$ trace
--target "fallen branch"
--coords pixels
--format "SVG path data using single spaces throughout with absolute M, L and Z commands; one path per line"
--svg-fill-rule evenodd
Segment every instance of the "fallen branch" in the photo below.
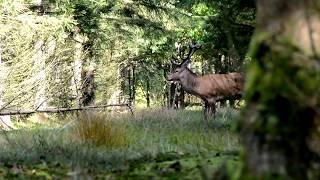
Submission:
M 203 103 L 193 103 L 185 102 L 185 107 L 189 107 L 188 106 L 190 107 L 197 106 L 203 106 Z
M 105 105 L 89 106 L 73 108 L 51 108 L 45 109 L 27 110 L 22 110 L 8 111 L 4 111 L 0 112 L 0 116 L 9 115 L 23 115 L 37 113 L 58 113 L 62 112 L 79 111 L 93 109 L 105 108 L 110 107 L 127 107 L 130 111 L 132 115 L 133 113 L 133 111 L 130 105 L 128 104 L 108 104 L 110 105 Z
M 10 119 L 10 116 L 0 116 L 0 130 L 10 130 L 15 129 L 15 127 L 12 123 Z

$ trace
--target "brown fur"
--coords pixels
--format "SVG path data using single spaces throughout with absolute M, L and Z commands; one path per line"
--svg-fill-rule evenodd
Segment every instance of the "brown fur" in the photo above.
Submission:
M 184 66 L 176 69 L 174 73 L 168 76 L 167 81 L 178 81 L 181 83 L 182 87 L 185 91 L 202 99 L 205 103 L 207 108 L 206 107 L 205 113 L 215 113 L 215 103 L 220 100 L 224 99 L 233 98 L 239 99 L 242 95 L 242 91 L 244 86 L 244 78 L 243 74 L 235 72 L 224 74 L 210 74 L 202 76 L 198 76 L 186 67 Z
M 231 97 L 242 94 L 243 84 L 244 80 L 243 76 L 239 73 L 230 73 L 226 74 L 213 74 L 196 77 L 198 83 L 197 90 L 197 91 L 201 97 L 203 97 L 210 98 L 215 97 L 216 100 L 227 97 Z

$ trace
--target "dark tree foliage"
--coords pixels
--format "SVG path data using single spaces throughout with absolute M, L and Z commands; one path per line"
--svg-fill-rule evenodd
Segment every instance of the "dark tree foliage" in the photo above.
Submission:
M 255 7 L 253 6 L 254 2 L 252 1 L 248 1 L 244 2 L 239 0 L 219 0 L 217 1 L 213 1 L 209 4 L 216 8 L 214 10 L 215 14 L 207 18 L 205 28 L 207 35 L 204 39 L 207 48 L 206 51 L 206 58 L 210 59 L 210 56 L 213 62 L 208 62 L 214 64 L 216 73 L 223 73 L 233 71 L 238 71 L 242 69 L 241 66 L 243 65 L 250 41 L 254 29 L 255 15 Z M 225 59 L 221 59 L 223 55 Z M 213 56 L 216 59 L 212 59 Z

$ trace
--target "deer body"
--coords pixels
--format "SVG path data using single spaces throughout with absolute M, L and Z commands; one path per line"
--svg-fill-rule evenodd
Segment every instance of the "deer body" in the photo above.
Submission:
M 215 114 L 216 109 L 214 104 L 218 101 L 231 98 L 236 99 L 241 98 L 244 85 L 244 78 L 243 74 L 235 72 L 224 74 L 211 74 L 199 76 L 192 72 L 187 66 L 190 60 L 191 56 L 197 48 L 195 45 L 190 45 L 190 50 L 187 57 L 183 58 L 183 62 L 181 64 L 173 63 L 179 65 L 172 74 L 167 77 L 167 81 L 178 81 L 181 85 L 184 90 L 190 94 L 194 95 L 202 99 L 205 103 L 205 118 L 207 121 L 207 114 Z
M 242 74 L 236 72 L 224 74 L 210 74 L 202 76 L 198 76 L 186 67 L 182 68 L 178 68 L 176 72 L 167 77 L 167 81 L 179 81 L 183 89 L 190 94 L 194 95 L 202 99 L 206 103 L 210 106 L 214 106 L 216 102 L 224 99 L 233 98 L 237 98 L 241 97 L 244 83 L 244 78 Z M 212 111 L 216 111 L 213 108 Z

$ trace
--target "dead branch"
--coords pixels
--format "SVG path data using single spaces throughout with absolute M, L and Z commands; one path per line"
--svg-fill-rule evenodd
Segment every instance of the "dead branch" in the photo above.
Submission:
M 21 110 L 9 111 L 7 110 L 0 112 L 0 116 L 9 115 L 23 115 L 37 113 L 59 113 L 63 112 L 80 111 L 92 109 L 95 109 L 111 107 L 127 107 L 130 111 L 132 115 L 133 113 L 133 111 L 130 105 L 128 104 L 108 104 L 110 105 L 105 105 L 89 106 L 73 108 L 50 108 L 44 109 L 26 110 Z

